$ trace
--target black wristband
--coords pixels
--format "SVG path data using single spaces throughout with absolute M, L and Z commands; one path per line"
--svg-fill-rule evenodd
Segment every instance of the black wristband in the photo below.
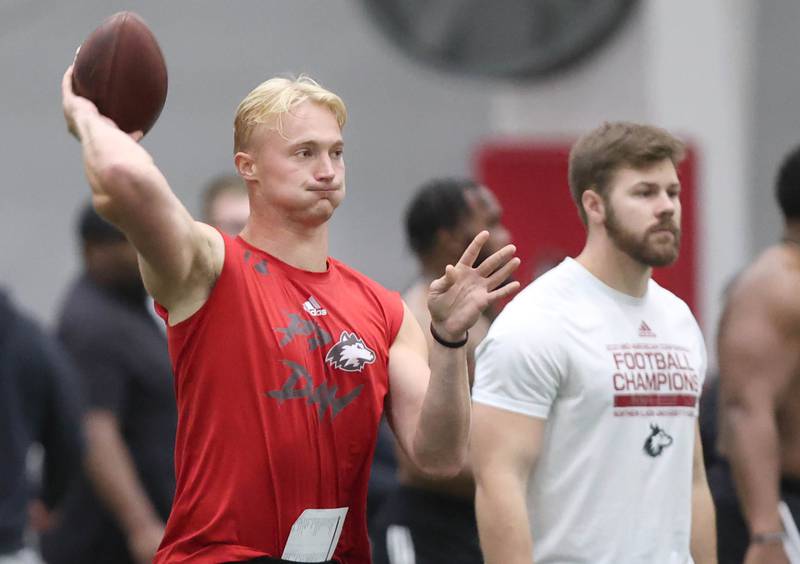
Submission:
M 755 533 L 750 536 L 750 544 L 778 544 L 783 542 L 786 536 L 783 531 L 774 531 L 772 532 Z
M 455 342 L 448 341 L 442 338 L 435 330 L 431 321 L 430 327 L 430 331 L 435 341 L 443 346 L 448 348 L 455 349 L 463 347 L 468 341 L 469 336 L 469 332 L 467 330 L 465 336 L 462 340 Z

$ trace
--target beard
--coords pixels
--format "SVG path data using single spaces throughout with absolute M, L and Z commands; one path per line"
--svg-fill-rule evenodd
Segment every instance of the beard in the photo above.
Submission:
M 660 267 L 669 266 L 677 260 L 679 254 L 681 235 L 681 231 L 671 218 L 663 221 L 656 225 L 649 228 L 641 236 L 626 229 L 618 219 L 612 207 L 607 204 L 607 216 L 604 224 L 607 232 L 613 243 L 622 251 L 638 262 L 651 267 Z M 670 241 L 660 242 L 655 239 L 662 237 L 663 230 L 668 230 L 673 236 Z

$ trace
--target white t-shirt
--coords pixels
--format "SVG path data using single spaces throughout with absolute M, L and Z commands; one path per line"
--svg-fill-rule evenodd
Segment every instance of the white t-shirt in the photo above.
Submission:
M 651 279 L 644 297 L 637 299 L 608 287 L 573 259 L 567 259 L 523 290 L 502 312 L 479 348 L 473 401 L 548 421 L 539 457 L 529 480 L 527 501 L 535 564 L 576 563 L 609 564 L 692 564 L 690 553 L 692 466 L 698 404 L 706 367 L 706 349 L 698 325 L 685 303 Z

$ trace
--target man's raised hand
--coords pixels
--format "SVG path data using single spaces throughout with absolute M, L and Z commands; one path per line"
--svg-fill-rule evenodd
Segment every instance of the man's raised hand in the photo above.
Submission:
M 490 256 L 477 266 L 475 264 L 481 250 L 489 237 L 488 231 L 482 231 L 471 242 L 456 265 L 448 265 L 443 276 L 433 281 L 429 289 L 428 302 L 432 323 L 436 331 L 441 337 L 450 341 L 457 341 L 463 338 L 466 331 L 475 324 L 481 314 L 489 305 L 512 295 L 520 289 L 520 283 L 515 281 L 504 284 L 520 264 L 520 258 L 513 256 L 517 249 L 512 245 L 508 245 Z

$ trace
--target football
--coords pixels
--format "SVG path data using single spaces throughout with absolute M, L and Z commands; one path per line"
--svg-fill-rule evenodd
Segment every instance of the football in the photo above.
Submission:
M 167 96 L 167 73 L 166 64 L 158 42 L 146 23 L 136 13 L 125 11 L 111 16 L 89 35 L 82 44 L 76 56 L 73 69 L 73 89 L 75 93 L 94 102 L 101 114 L 110 118 L 122 130 L 129 133 L 140 131 L 147 133 L 159 117 Z

